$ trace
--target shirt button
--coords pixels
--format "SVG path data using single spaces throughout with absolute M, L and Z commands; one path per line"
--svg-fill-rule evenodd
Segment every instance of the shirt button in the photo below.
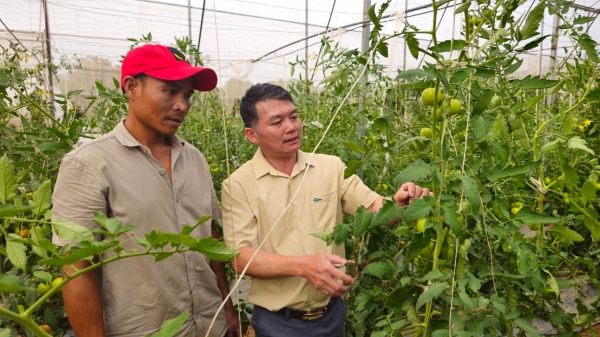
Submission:
M 311 254 L 311 250 L 307 250 L 307 254 Z
M 303 227 L 305 226 L 301 225 L 298 227 L 302 230 L 305 228 Z
M 163 171 L 158 172 L 162 175 L 163 175 L 167 172 Z

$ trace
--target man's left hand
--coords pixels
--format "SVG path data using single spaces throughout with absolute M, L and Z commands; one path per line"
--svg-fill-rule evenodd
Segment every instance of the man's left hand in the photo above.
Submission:
M 417 198 L 421 198 L 427 196 L 432 196 L 433 194 L 427 188 L 423 188 L 419 186 L 412 182 L 408 182 L 401 185 L 401 186 L 395 194 L 394 199 L 399 206 L 404 206 L 408 205 L 412 203 L 413 199 Z
M 240 326 L 238 316 L 236 312 L 232 308 L 229 310 L 226 309 L 226 314 L 227 330 L 226 337 L 241 337 Z

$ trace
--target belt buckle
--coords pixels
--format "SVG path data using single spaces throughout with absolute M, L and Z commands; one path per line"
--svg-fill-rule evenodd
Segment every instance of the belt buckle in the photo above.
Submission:
M 325 308 L 321 308 L 316 310 L 317 311 L 308 311 L 303 315 L 302 320 L 305 321 L 310 321 L 319 319 L 326 313 L 327 309 L 326 306 Z

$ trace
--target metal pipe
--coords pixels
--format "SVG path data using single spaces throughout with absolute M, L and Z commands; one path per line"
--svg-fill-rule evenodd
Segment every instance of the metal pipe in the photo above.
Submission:
M 263 58 L 280 50 L 290 46 L 301 42 L 307 39 L 313 38 L 327 33 L 336 30 L 350 27 L 367 23 L 370 23 L 370 20 L 363 20 L 361 21 L 341 26 L 335 28 L 331 28 L 321 32 L 311 35 L 306 38 L 304 38 L 294 41 L 276 49 L 267 53 L 256 59 L 251 60 L 252 63 L 259 61 Z M 432 6 L 432 4 L 428 4 L 420 6 L 407 10 L 406 13 L 408 13 L 427 8 Z M 391 17 L 396 14 L 391 14 L 382 16 L 381 20 L 387 19 Z
M 54 97 L 53 79 L 51 65 L 52 67 L 52 61 L 51 46 L 49 26 L 47 5 L 47 1 L 43 0 L 43 8 L 45 19 L 45 28 L 46 42 L 46 46 L 48 57 L 47 63 L 48 79 L 48 87 L 50 95 L 49 94 L 50 102 L 50 112 L 53 118 L 54 116 L 55 118 Z

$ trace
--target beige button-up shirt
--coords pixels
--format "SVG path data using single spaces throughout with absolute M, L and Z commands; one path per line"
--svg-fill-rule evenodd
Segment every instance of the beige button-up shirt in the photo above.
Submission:
M 53 217 L 77 223 L 91 229 L 99 226 L 93 219 L 94 214 L 100 211 L 127 224 L 136 224 L 135 229 L 124 236 L 125 251 L 135 248 L 142 249 L 135 242 L 135 237 L 142 237 L 153 230 L 179 233 L 185 225 L 194 225 L 199 218 L 208 214 L 220 219 L 220 210 L 205 157 L 194 147 L 176 136 L 172 138 L 171 162 L 172 168 L 172 182 L 164 168 L 152 155 L 150 150 L 139 143 L 127 130 L 122 121 L 108 134 L 79 147 L 65 156 L 62 161 L 53 195 Z M 151 256 L 128 258 L 103 266 L 98 278 L 101 287 L 107 336 L 118 337 L 135 337 L 144 336 L 158 330 L 163 322 L 186 311 L 191 314 L 178 336 L 205 336 L 206 331 L 222 300 L 222 295 L 217 287 L 216 276 L 210 268 L 208 258 L 202 254 L 190 252 L 173 255 L 156 264 Z M 226 333 L 225 312 L 221 312 L 209 336 L 221 337 Z M 195 229 L 190 235 L 200 238 L 211 235 L 210 220 Z M 59 245 L 69 243 L 54 235 L 53 242 Z
M 367 207 L 373 203 L 379 195 L 371 190 L 355 175 L 344 180 L 344 165 L 338 157 L 320 154 L 315 154 L 309 162 L 310 155 L 299 150 L 297 163 L 290 177 L 278 171 L 271 166 L 259 149 L 253 158 L 232 174 L 222 185 L 222 202 L 224 237 L 227 244 L 236 249 L 243 247 L 257 247 L 265 240 L 262 250 L 286 256 L 295 256 L 319 253 L 330 253 L 345 257 L 344 246 L 327 246 L 325 242 L 311 235 L 313 233 L 332 232 L 335 225 L 343 222 L 343 212 L 354 214 L 360 205 Z M 306 279 L 299 277 L 290 277 L 271 280 L 253 279 L 248 296 L 248 301 L 273 311 L 286 307 L 303 310 L 310 310 L 326 305 L 329 298 L 311 286 Z M 284 212 L 297 190 L 300 189 L 295 199 Z M 308 169 L 305 179 L 303 173 Z M 272 233 L 266 237 L 272 227 Z

